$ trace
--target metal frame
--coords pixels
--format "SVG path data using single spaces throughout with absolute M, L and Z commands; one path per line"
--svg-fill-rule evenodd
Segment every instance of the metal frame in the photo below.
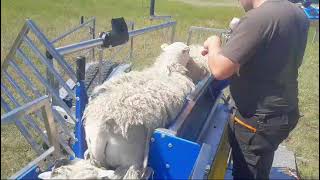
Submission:
M 103 38 L 95 38 L 97 39 L 86 40 L 88 41 L 83 41 L 78 43 L 72 44 L 65 46 L 56 48 L 56 50 L 59 54 L 64 55 L 70 54 L 76 52 L 91 48 L 97 47 L 102 45 L 103 43 Z M 140 29 L 134 30 L 129 32 L 129 38 L 133 38 L 133 37 L 141 35 L 146 33 L 151 32 L 165 28 L 169 27 L 173 27 L 172 32 L 171 38 L 171 42 L 173 42 L 174 38 L 175 27 L 176 25 L 176 21 L 171 21 L 156 25 L 155 25 Z
M 57 133 L 56 128 L 54 122 L 53 113 L 51 109 L 51 104 L 48 96 L 43 96 L 41 97 L 36 99 L 24 105 L 12 110 L 1 117 L 1 125 L 6 125 L 10 124 L 15 123 L 26 114 L 28 114 L 38 111 L 36 110 L 41 110 L 44 116 L 44 120 L 46 129 L 48 133 L 49 140 L 51 147 L 34 160 L 15 174 L 9 178 L 12 179 L 20 179 L 22 175 L 23 175 L 29 170 L 35 167 L 39 162 L 43 160 L 51 154 L 53 154 L 55 158 L 59 158 L 60 154 L 60 148 L 57 137 Z
M 79 127 L 83 127 L 82 122 L 82 116 L 86 102 L 87 104 L 84 87 L 82 79 L 77 78 L 77 74 L 65 60 L 64 55 L 84 50 L 89 48 L 93 50 L 96 47 L 101 47 L 102 41 L 101 37 L 95 39 L 95 17 L 84 22 L 82 17 L 81 24 L 56 38 L 50 41 L 45 36 L 32 20 L 27 19 L 12 46 L 2 65 L 1 74 L 4 79 L 6 79 L 22 98 L 25 105 L 21 105 L 15 98 L 11 90 L 1 83 L 1 90 L 5 93 L 1 93 L 1 107 L 8 113 L 4 115 L 5 122 L 14 117 L 10 115 L 11 109 L 24 107 L 27 105 L 31 107 L 36 104 L 28 104 L 32 98 L 25 93 L 20 87 L 17 81 L 15 80 L 16 76 L 11 76 L 7 68 L 11 67 L 18 77 L 25 82 L 27 88 L 32 92 L 34 97 L 39 98 L 43 97 L 42 91 L 35 86 L 28 73 L 23 72 L 20 67 L 22 63 L 28 66 L 35 77 L 47 91 L 46 99 L 59 106 L 64 109 L 76 125 L 76 129 Z M 32 177 L 39 172 L 38 168 L 31 166 L 39 162 L 47 155 L 52 153 L 52 148 L 44 152 L 41 151 L 40 148 L 34 140 L 29 131 L 19 120 L 26 119 L 33 129 L 40 134 L 46 144 L 50 144 L 50 138 L 47 137 L 36 124 L 32 117 L 27 114 L 19 116 L 14 122 L 28 142 L 39 156 L 36 160 L 32 161 L 28 166 L 17 173 L 14 177 L 19 178 L 28 177 Z M 66 151 L 73 157 L 82 157 L 85 149 L 83 130 L 76 130 L 75 134 L 69 131 L 66 120 L 50 105 L 51 115 L 69 136 L 77 143 L 81 145 L 72 149 L 57 134 L 54 136 Z M 134 30 L 134 23 L 131 23 L 130 40 L 130 49 L 129 58 L 132 58 L 133 52 L 133 41 L 134 37 L 142 35 L 146 33 L 172 27 L 171 42 L 175 41 L 174 40 L 176 21 L 171 21 L 160 24 L 136 30 Z M 80 29 L 89 26 L 92 39 L 67 46 L 55 48 L 53 44 L 59 41 Z M 76 111 L 75 116 L 66 104 L 59 96 L 59 91 L 58 86 L 61 86 L 65 92 L 76 100 Z M 42 74 L 30 57 L 28 55 L 26 50 L 22 49 L 22 45 L 26 45 L 28 51 L 32 52 L 47 70 L 47 76 Z M 73 87 L 69 86 L 61 75 L 54 66 L 53 61 L 57 62 L 62 68 L 68 78 L 77 84 L 74 91 Z M 31 32 L 36 38 L 46 49 L 45 53 L 40 50 L 29 36 Z M 36 112 L 35 114 L 43 121 L 46 121 L 43 113 Z M 12 102 L 6 102 L 7 98 Z M 120 48 L 115 54 L 121 50 L 121 46 Z M 103 49 L 99 50 L 102 54 Z M 16 61 L 21 59 L 22 62 Z M 103 60 L 101 55 L 100 60 Z M 8 98 L 2 97 L 7 96 Z
M 226 35 L 231 32 L 227 31 L 229 30 L 223 29 L 211 28 L 203 27 L 191 26 L 189 29 L 188 33 L 187 44 L 188 45 L 190 45 L 191 37 L 192 39 L 193 32 L 199 31 L 206 32 L 211 32 L 217 34 L 218 34 L 224 38 L 229 38 Z

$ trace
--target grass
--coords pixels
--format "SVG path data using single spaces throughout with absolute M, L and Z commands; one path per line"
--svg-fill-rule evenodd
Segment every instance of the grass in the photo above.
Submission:
M 149 0 L 92 0 L 88 1 L 84 0 L 59 0 L 53 1 L 45 0 L 41 1 L 31 0 L 17 1 L 19 0 L 1 0 L 1 65 L 3 61 L 26 18 L 32 18 L 50 40 L 79 23 L 80 16 L 91 17 L 96 17 L 97 23 L 97 32 L 110 30 L 110 18 L 122 16 L 127 20 L 135 22 L 135 28 L 140 28 L 152 24 L 158 24 L 159 21 L 150 22 L 148 18 L 149 7 Z M 303 64 L 300 69 L 299 80 L 299 88 L 300 108 L 303 115 L 297 127 L 286 141 L 286 144 L 296 153 L 299 158 L 298 163 L 300 172 L 303 178 L 319 178 L 319 151 L 318 147 L 319 143 L 319 82 L 319 49 L 319 43 L 313 44 L 309 41 L 307 47 Z M 244 14 L 243 10 L 237 7 L 205 6 L 198 6 L 192 5 L 178 1 L 168 0 L 157 1 L 156 8 L 156 14 L 167 15 L 171 15 L 178 22 L 176 30 L 176 41 L 186 41 L 189 25 L 222 28 L 226 27 L 234 15 L 238 17 Z M 1 126 L 1 178 L 5 178 L 11 175 L 18 170 L 28 162 L 35 156 L 28 145 L 19 133 L 15 126 Z M 139 37 L 134 40 L 134 58 L 132 61 L 135 69 L 141 69 L 152 64 L 151 57 L 155 56 L 160 50 L 159 46 L 168 39 L 164 38 L 168 32 L 164 30 L 159 32 L 149 34 L 143 37 Z M 73 42 L 77 42 L 84 38 L 83 36 L 76 34 L 56 45 L 59 46 Z M 202 42 L 207 35 L 203 35 L 197 42 Z M 230 3 L 230 0 L 221 0 L 222 4 L 224 2 Z M 109 49 L 104 55 L 109 55 Z M 28 73 L 28 68 L 23 69 Z M 310 35 L 313 35 L 313 28 Z

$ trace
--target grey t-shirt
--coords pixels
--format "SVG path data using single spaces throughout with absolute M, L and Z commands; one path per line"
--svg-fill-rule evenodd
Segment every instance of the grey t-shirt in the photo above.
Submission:
M 230 38 L 222 50 L 222 55 L 241 65 L 239 72 L 240 76 L 234 75 L 231 78 L 230 91 L 235 104 L 243 116 L 250 116 L 254 114 L 270 114 L 292 110 L 298 106 L 298 84 L 297 80 L 298 74 L 298 69 L 302 61 L 306 45 L 309 26 L 309 22 L 303 11 L 296 5 L 286 0 L 268 0 L 260 6 L 247 12 L 245 16 L 241 19 L 239 24 L 234 30 Z

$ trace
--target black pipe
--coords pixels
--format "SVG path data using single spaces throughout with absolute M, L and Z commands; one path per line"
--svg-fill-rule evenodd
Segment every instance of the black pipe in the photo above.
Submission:
M 154 12 L 155 0 L 150 0 L 150 16 L 154 16 Z
M 86 61 L 84 56 L 80 56 L 76 58 L 76 66 L 77 64 L 76 73 L 77 79 L 78 81 L 85 80 L 85 69 Z
M 84 16 L 81 16 L 80 20 L 80 24 L 83 24 L 84 22 Z

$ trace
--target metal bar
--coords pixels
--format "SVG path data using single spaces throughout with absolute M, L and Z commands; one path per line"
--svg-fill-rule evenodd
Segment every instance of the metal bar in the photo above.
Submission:
M 55 151 L 54 147 L 51 147 L 43 153 L 38 157 L 23 168 L 20 170 L 15 174 L 8 179 L 17 179 L 25 172 L 31 168 L 35 166 L 41 161 L 51 154 Z
M 160 19 L 166 20 L 171 19 L 171 16 L 159 16 L 153 15 L 155 16 L 150 16 L 150 18 L 148 19 L 153 20 L 162 20 Z
M 61 100 L 59 96 L 46 81 L 45 78 L 42 77 L 41 74 L 34 65 L 29 59 L 22 51 L 21 49 L 17 49 L 17 53 L 23 60 L 26 65 L 28 65 L 36 76 L 47 89 L 48 87 L 48 89 L 56 100 L 59 105 L 60 106 L 65 109 L 65 110 L 75 123 L 75 119 L 70 110 L 68 106 Z
M 189 29 L 188 37 L 187 41 L 187 45 L 190 45 L 192 34 L 193 31 L 205 31 L 215 33 L 219 33 L 220 35 L 227 32 L 228 31 L 224 29 L 210 28 L 203 27 L 191 26 Z
M 25 81 L 28 86 L 36 96 L 40 97 L 41 95 L 39 91 L 37 89 L 33 84 L 29 78 L 27 77 L 17 65 L 14 61 L 10 61 L 9 63 L 12 68 L 13 66 L 13 68 L 21 78 Z
M 47 137 L 43 132 L 37 125 L 33 118 L 31 116 L 27 115 L 26 114 L 25 118 L 35 131 L 40 134 L 47 145 L 49 144 L 48 138 Z M 31 101 L 31 98 L 25 94 L 8 73 L 8 72 L 5 71 L 5 75 L 6 75 L 10 83 L 12 84 L 19 94 L 24 100 L 24 102 L 28 102 Z M 7 95 L 14 104 L 17 107 L 21 106 L 17 101 L 9 92 L 7 88 L 2 87 L 7 94 Z M 38 113 L 40 112 L 36 112 L 36 114 L 43 122 L 43 117 Z M 0 85 L 2 86 L 2 84 Z
M 176 122 L 169 128 L 172 133 L 176 135 L 178 135 L 181 128 L 185 120 L 192 110 L 198 99 L 202 94 L 206 88 L 210 83 L 213 78 L 211 77 L 213 76 L 206 76 L 208 77 L 200 82 L 199 83 L 196 88 L 186 99 L 187 99 L 187 103 L 185 107 L 182 112 L 181 112 L 177 118 Z
M 72 139 L 73 140 L 75 140 L 75 137 L 73 133 L 70 133 L 70 131 L 65 120 L 64 119 L 57 110 L 53 109 L 52 108 L 53 114 L 56 120 L 60 122 L 60 124 L 63 129 Z
M 169 27 L 176 25 L 176 21 L 169 21 L 171 22 L 167 22 L 162 24 L 151 26 L 144 28 L 136 30 L 129 32 L 129 37 L 133 37 L 138 36 L 142 34 L 158 30 Z
M 191 38 L 192 34 L 192 30 L 189 30 L 188 34 L 187 45 L 190 45 Z
M 187 97 L 188 100 L 192 101 L 196 101 L 202 94 L 208 86 L 212 81 L 214 79 L 212 75 L 208 75 L 204 80 L 200 81 L 194 91 L 191 92 Z
M 131 37 L 130 40 L 130 60 L 132 60 L 133 56 L 133 37 Z M 134 22 L 132 22 L 131 26 L 131 30 L 134 30 Z
M 10 84 L 12 85 L 19 95 L 25 99 L 25 101 L 28 101 L 32 99 L 25 94 L 25 93 L 16 82 L 10 75 L 6 70 L 4 70 L 4 74 L 7 78 Z
M 29 144 L 30 144 L 32 148 L 36 153 L 38 155 L 40 155 L 42 153 L 39 146 L 34 140 L 30 134 L 27 129 L 21 122 L 21 120 L 17 119 L 15 119 L 13 123 L 15 124 L 21 133 L 25 138 Z M 1 98 L 1 105 L 7 113 L 11 111 L 11 109 L 8 104 L 4 101 L 2 97 Z M 1 125 L 3 124 L 7 124 L 6 122 L 2 120 L 2 116 L 1 119 Z
M 72 98 L 76 98 L 75 97 L 73 90 L 71 90 L 64 80 L 54 68 L 47 60 L 47 59 L 32 42 L 32 40 L 27 37 L 24 37 L 24 41 L 27 43 L 34 53 L 38 56 L 42 63 L 46 65 L 47 69 L 52 73 L 59 82 L 69 94 L 70 96 L 71 94 Z
M 91 31 L 92 35 L 92 39 L 95 39 L 95 28 L 96 22 L 95 17 L 92 23 L 92 28 L 89 30 L 93 30 Z M 92 60 L 95 61 L 95 48 L 92 48 Z
M 46 128 L 49 140 L 49 142 L 54 146 L 55 152 L 54 150 L 54 155 L 56 159 L 59 158 L 60 152 L 60 145 L 57 137 L 59 137 L 54 121 L 53 115 L 50 103 L 48 96 L 44 105 L 42 108 L 43 118 L 44 116 L 45 121 L 44 121 Z
M 194 30 L 199 31 L 204 31 L 216 33 L 223 33 L 227 31 L 224 29 L 210 28 L 203 27 L 191 26 L 189 29 L 189 31 L 196 31 Z
M 70 67 L 68 63 L 66 63 L 62 55 L 59 54 L 54 47 L 40 30 L 34 23 L 32 20 L 28 19 L 26 23 L 27 23 L 29 27 L 34 33 L 37 38 L 41 41 L 47 49 L 50 54 L 57 60 L 65 71 L 67 73 L 68 73 L 71 79 L 75 81 L 74 82 L 76 81 L 76 76 L 74 72 L 71 67 Z
M 70 147 L 70 146 L 66 144 L 64 140 L 61 136 L 56 136 L 58 137 L 58 141 L 63 148 L 67 153 L 73 157 L 76 157 L 74 152 L 73 151 Z
M 154 10 L 155 4 L 155 0 L 150 0 L 150 16 L 154 16 Z
M 40 100 L 39 99 L 40 102 L 35 101 L 35 100 L 28 103 L 22 106 L 20 106 L 20 105 L 15 99 L 8 91 L 6 87 L 4 87 L 1 83 L 1 91 L 3 91 L 9 98 L 14 104 L 16 107 L 14 108 L 18 110 L 16 111 L 20 110 L 19 111 L 21 110 L 19 108 L 23 107 L 32 102 L 35 103 L 39 103 L 41 106 L 42 101 L 40 101 L 42 98 L 39 98 Z M 34 108 L 35 107 L 32 107 L 32 111 L 34 109 L 37 109 L 35 108 L 39 106 L 38 105 Z M 18 118 L 20 117 L 16 117 L 14 118 Z
M 25 117 L 27 121 L 33 128 L 34 129 L 40 134 L 47 145 L 49 145 L 49 141 L 47 135 L 37 126 L 35 122 L 29 115 L 25 115 Z M 8 96 L 8 92 L 9 93 L 7 89 L 1 84 L 1 88 L 10 99 L 15 105 L 15 106 L 19 107 L 20 105 L 15 99 L 14 97 L 9 94 Z M 74 156 L 74 154 L 70 148 L 70 147 L 66 145 L 63 141 L 63 140 L 60 139 L 60 143 L 69 154 Z M 34 146 L 38 145 L 34 142 L 32 142 L 29 140 L 28 139 L 32 139 L 33 138 L 29 135 L 27 140 L 29 141 L 27 142 L 33 143 L 30 145 Z M 24 128 L 23 127 L 24 131 L 28 131 L 26 130 L 28 129 Z M 3 102 L 0 103 L 5 103 L 4 99 L 3 101 L 2 99 Z M 36 114 L 40 117 L 38 113 Z M 38 154 L 42 152 L 37 152 Z M 46 122 L 44 119 L 43 122 Z M 69 129 L 67 132 L 69 133 Z M 9 106 L 8 108 L 5 109 L 9 109 Z M 26 133 L 28 134 L 30 133 Z M 71 137 L 73 137 L 72 135 Z M 41 117 L 42 119 L 42 116 Z
M 217 97 L 213 106 L 210 113 L 207 118 L 205 123 L 201 130 L 199 135 L 197 139 L 197 143 L 200 143 L 200 140 L 203 138 L 204 134 L 209 126 L 210 124 L 210 120 L 212 120 L 212 118 L 214 115 L 216 108 L 218 104 L 218 98 L 219 100 L 222 96 L 222 92 L 220 92 L 220 93 Z
M 77 140 L 73 146 L 73 149 L 75 153 L 76 157 L 83 159 L 84 157 L 84 153 L 87 148 L 87 143 L 86 145 L 84 130 L 82 118 L 85 107 L 88 101 L 84 83 L 85 77 L 85 66 L 86 60 L 85 62 L 85 57 L 77 57 L 76 61 L 77 63 L 77 80 L 78 78 L 76 89 L 76 118 L 77 120 L 75 128 L 75 135 Z
M 26 84 L 31 88 L 34 94 L 36 94 L 36 96 L 40 97 L 41 95 L 35 87 L 33 87 L 32 83 L 23 73 L 16 64 L 12 61 L 9 61 L 10 64 L 17 72 L 23 79 L 23 80 L 27 82 Z M 68 134 L 72 139 L 73 140 L 75 140 L 75 138 L 74 134 L 71 134 L 70 131 L 67 126 L 65 121 L 56 110 L 53 110 L 53 113 L 56 120 L 59 121 L 61 126 L 67 135 Z M 74 154 L 72 150 L 69 146 L 67 146 L 61 142 L 60 142 L 61 144 L 64 148 L 70 155 L 74 156 Z M 46 143 L 49 144 L 48 139 Z
M 95 17 L 92 18 L 77 26 L 63 34 L 52 40 L 51 41 L 52 44 L 64 38 L 70 34 L 72 34 L 72 33 L 77 31 L 83 27 L 88 25 L 91 21 L 95 21 Z
M 82 50 L 99 46 L 103 44 L 103 40 L 102 38 L 98 38 L 96 39 L 88 40 L 62 47 L 56 48 L 56 50 L 59 54 L 64 55 L 68 54 Z M 176 25 L 176 23 L 175 21 L 171 21 L 162 24 L 151 26 L 144 28 L 136 30 L 130 31 L 129 34 L 129 38 L 141 35 L 142 34 L 158 30 Z
M 69 45 L 57 48 L 56 49 L 59 54 L 64 55 L 68 54 L 82 50 L 83 50 L 99 46 L 103 44 L 103 39 L 101 38 L 96 38 L 98 39 L 93 39 L 85 41 L 83 41 L 79 43 Z
M 175 34 L 176 24 L 172 26 L 172 29 L 170 42 L 173 43 L 174 42 Z
M 26 34 L 28 33 L 29 29 L 27 25 L 27 23 L 25 23 L 20 31 L 11 48 L 3 63 L 2 64 L 1 69 L 7 69 L 8 61 L 10 61 L 13 57 L 17 48 L 19 47 L 22 41 L 22 37 Z M 1 74 L 2 76 L 2 72 L 1 70 Z

